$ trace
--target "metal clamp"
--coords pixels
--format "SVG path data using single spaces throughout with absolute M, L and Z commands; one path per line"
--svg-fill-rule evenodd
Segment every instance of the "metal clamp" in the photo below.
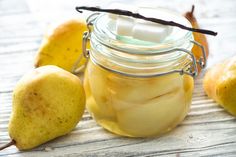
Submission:
M 154 77 L 161 76 L 173 73 L 178 73 L 181 75 L 186 74 L 191 76 L 195 78 L 198 74 L 197 64 L 199 63 L 202 69 L 203 68 L 204 68 L 206 64 L 206 57 L 204 49 L 203 52 L 204 61 L 197 61 L 194 55 L 191 51 L 181 48 L 177 48 L 169 51 L 166 51 L 159 54 L 166 54 L 171 53 L 175 51 L 180 51 L 186 53 L 191 56 L 192 63 L 191 67 L 187 68 L 187 70 L 186 71 L 186 67 L 182 68 L 183 69 L 178 69 L 165 72 L 152 75 L 144 76 L 138 76 L 134 74 L 130 74 L 124 73 L 117 71 L 114 69 L 112 69 L 105 67 L 102 65 L 98 63 L 95 63 L 98 65 L 103 68 L 112 72 L 120 74 L 131 77 Z M 84 31 L 83 42 L 83 53 L 85 58 L 89 58 L 89 51 L 90 50 L 86 49 L 87 40 L 88 41 L 90 37 L 90 34 L 87 30 L 85 33 Z
M 82 48 L 83 55 L 85 58 L 89 58 L 89 49 L 87 49 L 87 43 L 90 39 L 90 33 L 91 35 L 90 31 L 85 31 L 83 35 Z
M 195 45 L 201 48 L 202 52 L 202 56 L 204 57 L 200 57 L 198 61 L 197 59 L 197 62 L 200 66 L 202 69 L 206 67 L 207 63 L 206 52 L 204 46 L 197 42 L 193 40 L 189 41 L 191 42 Z
M 83 35 L 83 39 L 82 48 L 83 54 L 85 58 L 89 58 L 89 49 L 86 48 L 87 44 L 87 43 L 90 39 L 91 32 L 93 24 L 97 17 L 100 13 L 93 13 L 95 14 L 91 14 L 86 20 L 88 31 L 85 31 Z
M 174 51 L 181 51 L 191 56 L 192 61 L 192 65 L 186 69 L 186 67 L 185 67 L 182 69 L 178 69 L 152 75 L 144 76 L 138 76 L 134 74 L 127 74 L 117 71 L 114 69 L 110 69 L 98 63 L 96 64 L 110 71 L 128 76 L 135 77 L 147 77 L 160 76 L 173 73 L 178 73 L 181 75 L 185 74 L 189 75 L 193 77 L 196 77 L 198 74 L 197 64 L 199 64 L 202 69 L 206 67 L 206 53 L 204 47 L 199 43 L 195 41 L 189 41 L 196 45 L 200 47 L 202 51 L 202 57 L 198 60 L 197 61 L 194 55 L 191 51 L 181 48 L 171 49 L 173 50 L 163 52 L 159 54 L 164 54 L 171 53 Z M 89 42 L 91 34 L 92 27 L 94 22 L 99 14 L 100 13 L 95 13 L 91 15 L 86 19 L 88 31 L 85 31 L 83 35 L 82 48 L 82 52 L 83 52 L 76 62 L 74 66 L 72 71 L 75 73 L 78 73 L 82 71 L 86 66 L 87 62 L 90 55 L 89 49 L 87 49 L 87 42 Z M 87 59 L 85 65 L 84 67 L 84 65 L 78 68 L 76 68 L 82 59 L 82 57 L 85 57 Z
M 86 67 L 88 61 L 89 55 L 89 49 L 87 49 L 87 43 L 89 42 L 92 28 L 93 24 L 93 23 L 96 19 L 99 14 L 100 13 L 93 13 L 95 14 L 91 14 L 86 20 L 88 31 L 86 31 L 83 33 L 82 48 L 82 53 L 77 60 L 73 66 L 72 71 L 72 73 L 77 74 L 81 73 Z M 79 68 L 78 66 L 79 64 L 83 58 L 83 57 L 87 59 L 86 60 L 85 64 L 80 66 Z
M 173 50 L 174 51 L 181 51 L 186 53 L 191 56 L 192 62 L 192 66 L 190 67 L 186 70 L 184 70 L 184 68 L 180 70 L 175 70 L 173 71 L 178 72 L 181 74 L 179 75 L 187 74 L 195 78 L 198 74 L 197 63 L 197 61 L 193 53 L 191 53 L 193 52 L 182 48 L 178 48 Z

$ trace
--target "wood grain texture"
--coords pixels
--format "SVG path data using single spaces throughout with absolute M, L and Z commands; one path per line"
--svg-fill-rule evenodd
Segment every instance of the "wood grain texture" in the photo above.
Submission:
M 54 140 L 31 151 L 23 152 L 18 151 L 14 146 L 0 152 L 0 156 L 22 156 L 26 157 L 57 156 L 137 156 L 214 156 L 236 156 L 236 118 L 227 113 L 212 100 L 206 97 L 202 88 L 202 84 L 203 72 L 195 81 L 195 89 L 193 95 L 192 107 L 187 117 L 177 128 L 161 137 L 157 138 L 143 138 L 133 139 L 121 137 L 110 133 L 99 127 L 87 112 L 84 115 L 82 120 L 71 133 L 63 137 Z M 48 18 L 43 13 L 39 19 L 39 14 L 35 14 L 37 7 L 32 9 L 32 5 L 42 7 L 36 2 L 20 0 L 0 0 L 0 103 L 0 145 L 9 142 L 7 130 L 8 122 L 11 111 L 11 96 L 13 88 L 22 75 L 33 68 L 33 60 L 40 43 L 47 24 L 52 20 Z M 219 32 L 218 37 L 207 37 L 210 45 L 209 67 L 221 60 L 236 54 L 236 33 L 235 29 L 236 21 L 236 14 L 235 9 L 236 5 L 236 1 L 232 0 L 223 1 L 219 0 L 200 1 L 186 0 L 181 1 L 175 0 L 168 2 L 163 0 L 159 0 L 154 3 L 150 1 L 145 1 L 145 4 L 155 6 L 159 5 L 177 10 L 181 12 L 190 8 L 191 4 L 196 4 L 196 14 L 199 19 L 200 25 L 204 28 L 212 29 Z M 72 7 L 78 3 L 74 0 L 69 3 L 65 1 L 60 0 L 55 2 L 63 6 L 57 6 L 59 10 L 64 8 L 63 12 L 68 16 Z M 131 0 L 130 3 L 143 4 L 142 0 Z M 97 1 L 93 3 L 101 6 L 101 2 Z M 81 2 L 83 4 L 89 4 L 89 2 Z

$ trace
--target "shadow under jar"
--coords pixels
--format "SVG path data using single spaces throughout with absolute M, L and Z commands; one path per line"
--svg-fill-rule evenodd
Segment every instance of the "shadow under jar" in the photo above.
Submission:
M 84 55 L 89 59 L 85 73 L 84 85 L 87 99 L 86 104 L 88 110 L 97 123 L 106 129 L 114 133 L 125 136 L 134 137 L 141 137 L 158 136 L 174 128 L 184 119 L 188 112 L 191 104 L 194 82 L 193 77 L 197 76 L 197 71 L 196 66 L 197 62 L 191 52 L 193 44 L 193 37 L 192 32 L 187 31 L 174 27 L 167 37 L 162 42 L 152 42 L 133 38 L 129 36 L 120 35 L 116 33 L 117 25 L 117 19 L 107 14 L 98 14 L 92 21 L 91 31 L 87 37 L 90 37 L 90 43 L 91 47 L 88 54 Z M 182 16 L 170 11 L 163 9 L 157 9 L 164 17 L 172 18 L 177 22 L 191 27 L 191 24 Z

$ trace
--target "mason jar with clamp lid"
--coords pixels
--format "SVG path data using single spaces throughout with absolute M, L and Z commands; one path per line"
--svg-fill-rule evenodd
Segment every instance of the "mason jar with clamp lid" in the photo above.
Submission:
M 175 27 L 156 24 L 135 18 L 108 14 L 99 14 L 97 13 L 90 16 L 87 20 L 89 31 L 84 33 L 84 40 L 83 44 L 84 50 L 84 55 L 88 60 L 85 74 L 84 83 L 86 95 L 86 105 L 89 112 L 99 125 L 112 132 L 120 135 L 132 137 L 139 137 L 158 136 L 174 128 L 184 119 L 188 112 L 191 104 L 194 82 L 193 77 L 196 77 L 198 73 L 197 68 L 197 63 L 203 68 L 206 63 L 206 59 L 204 50 L 202 46 L 193 40 L 192 32 Z M 190 27 L 192 26 L 184 17 L 174 12 L 165 9 L 139 8 L 139 11 L 151 15 L 158 15 L 168 19 L 173 19 L 177 22 Z M 191 50 L 194 43 L 201 47 L 203 56 L 200 60 L 196 60 Z M 90 49 L 86 50 L 86 42 L 90 42 Z

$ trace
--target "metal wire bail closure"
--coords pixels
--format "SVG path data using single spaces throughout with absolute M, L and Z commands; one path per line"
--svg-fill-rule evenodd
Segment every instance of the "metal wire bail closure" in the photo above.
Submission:
M 203 69 L 206 67 L 207 63 L 206 52 L 204 46 L 197 42 L 193 40 L 189 41 L 191 42 L 195 45 L 201 48 L 202 54 L 202 58 L 201 56 L 199 60 L 197 60 L 197 62 L 200 66 L 202 70 Z
M 86 67 L 88 61 L 89 55 L 89 49 L 87 49 L 87 44 L 90 39 L 91 29 L 92 26 L 94 21 L 99 13 L 95 13 L 93 14 L 92 14 L 86 19 L 87 27 L 89 31 L 85 31 L 83 34 L 82 47 L 82 53 L 79 57 L 75 63 L 72 68 L 72 73 L 74 74 L 78 74 L 82 72 L 83 72 L 83 71 Z M 86 61 L 84 65 L 81 65 L 79 68 L 78 66 L 81 61 L 84 56 L 86 59 Z
M 200 68 L 203 69 L 206 67 L 207 63 L 206 52 L 204 46 L 197 42 L 193 40 L 190 41 L 190 42 L 197 46 L 201 48 L 202 54 L 202 56 L 198 59 L 200 60 L 197 60 L 192 51 L 189 51 L 185 49 L 182 49 L 178 48 L 173 50 L 180 51 L 184 52 L 191 56 L 192 60 L 193 64 L 192 62 L 192 66 L 190 69 L 189 67 L 187 71 L 186 71 L 183 69 L 179 71 L 180 70 L 175 70 L 175 72 L 179 72 L 182 76 L 182 74 L 186 74 L 190 75 L 195 78 L 196 76 L 197 78 L 198 74 L 197 64 L 199 64 Z
M 90 32 L 89 31 L 85 31 L 83 34 L 82 49 L 83 55 L 85 58 L 89 58 L 89 49 L 85 48 L 87 47 L 87 43 L 90 38 Z
M 206 58 L 206 53 L 204 47 L 199 43 L 195 41 L 191 40 L 190 42 L 194 44 L 195 45 L 200 47 L 202 51 L 202 57 L 198 60 L 197 61 L 194 55 L 191 51 L 181 48 L 176 48 L 169 51 L 162 52 L 162 54 L 171 53 L 169 52 L 177 51 L 181 51 L 188 54 L 191 57 L 192 61 L 192 65 L 188 68 L 185 67 L 181 69 L 172 70 L 167 72 L 160 73 L 152 75 L 153 76 L 160 76 L 172 73 L 178 73 L 181 75 L 186 74 L 191 76 L 195 78 L 198 74 L 197 64 L 199 64 L 201 69 L 205 68 L 206 66 L 207 61 Z M 96 19 L 99 14 L 100 13 L 94 13 L 87 18 L 86 23 L 87 21 L 87 26 L 89 31 L 85 31 L 83 35 L 83 41 L 82 46 L 83 56 L 88 59 L 90 54 L 89 49 L 87 49 L 87 42 L 90 40 L 91 30 L 93 23 Z M 117 71 L 113 69 L 110 69 L 99 64 L 98 64 L 99 66 L 113 72 L 118 73 L 120 74 L 121 72 Z M 140 77 L 140 76 L 129 74 L 124 74 L 122 73 L 123 75 L 134 77 Z M 149 75 L 148 77 L 150 77 Z M 78 66 L 78 63 L 77 64 Z
M 83 39 L 82 48 L 83 54 L 85 58 L 89 58 L 89 49 L 86 48 L 87 44 L 87 43 L 90 39 L 91 31 L 93 24 L 97 17 L 100 13 L 95 13 L 93 14 L 92 14 L 86 19 L 87 27 L 89 31 L 85 31 L 83 35 Z

